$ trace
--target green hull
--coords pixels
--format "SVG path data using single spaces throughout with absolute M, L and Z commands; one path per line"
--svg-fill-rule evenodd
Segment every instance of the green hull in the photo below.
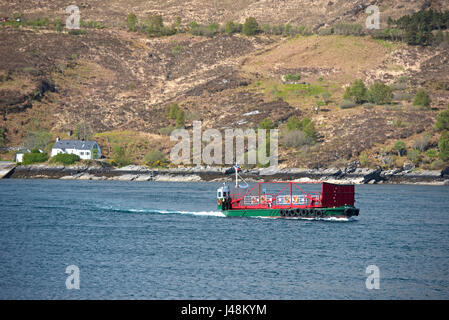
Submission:
M 330 208 L 317 208 L 300 210 L 300 211 L 293 209 L 247 209 L 239 210 L 241 209 L 226 210 L 222 210 L 223 214 L 229 217 L 262 217 L 285 218 L 299 217 L 300 218 L 348 218 L 352 216 L 358 216 L 359 210 L 352 206 L 342 206 L 344 207 Z

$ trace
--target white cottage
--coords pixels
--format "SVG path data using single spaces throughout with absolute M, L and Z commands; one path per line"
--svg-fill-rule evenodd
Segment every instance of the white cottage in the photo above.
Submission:
M 100 147 L 96 141 L 69 140 L 57 140 L 53 146 L 51 153 L 51 157 L 61 153 L 74 154 L 78 155 L 82 159 L 93 159 L 92 150 L 96 148 L 97 152 L 96 158 L 101 158 L 101 151 Z

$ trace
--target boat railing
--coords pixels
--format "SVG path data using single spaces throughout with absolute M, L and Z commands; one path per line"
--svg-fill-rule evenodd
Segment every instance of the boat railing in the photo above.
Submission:
M 337 207 L 345 205 L 354 205 L 354 185 L 338 185 L 329 183 L 321 182 L 322 186 L 321 191 L 310 191 L 302 185 L 309 185 L 312 183 L 282 182 L 259 182 L 244 193 L 239 193 L 231 194 L 232 204 L 232 208 L 245 209 L 259 209 L 274 208 L 281 209 L 321 207 Z M 280 186 L 274 191 L 260 187 L 265 184 Z

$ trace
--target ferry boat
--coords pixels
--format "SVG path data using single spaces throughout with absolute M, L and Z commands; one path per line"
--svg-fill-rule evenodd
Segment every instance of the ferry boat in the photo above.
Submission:
M 343 185 L 324 182 L 259 182 L 250 188 L 249 186 L 239 174 L 239 168 L 236 164 L 234 168 L 235 176 L 235 186 L 231 187 L 226 183 L 221 187 L 217 189 L 217 207 L 225 215 L 229 217 L 262 217 L 285 218 L 295 217 L 306 218 L 347 218 L 359 215 L 359 209 L 354 206 L 355 202 L 355 189 L 354 185 Z M 239 176 L 245 184 L 239 184 Z

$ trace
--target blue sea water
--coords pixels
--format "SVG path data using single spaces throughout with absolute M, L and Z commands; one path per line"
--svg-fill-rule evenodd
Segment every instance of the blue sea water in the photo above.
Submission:
M 356 185 L 357 200 L 361 215 L 352 221 L 318 221 L 252 218 L 225 218 L 216 209 L 215 189 L 220 185 L 215 183 L 126 182 L 104 181 L 23 180 L 0 180 L 0 299 L 309 299 L 449 299 L 449 188 L 440 186 L 394 185 Z M 67 290 L 65 268 L 74 264 L 80 269 L 80 289 Z M 368 276 L 365 269 L 370 265 L 378 266 L 380 289 L 368 290 L 365 284 Z

